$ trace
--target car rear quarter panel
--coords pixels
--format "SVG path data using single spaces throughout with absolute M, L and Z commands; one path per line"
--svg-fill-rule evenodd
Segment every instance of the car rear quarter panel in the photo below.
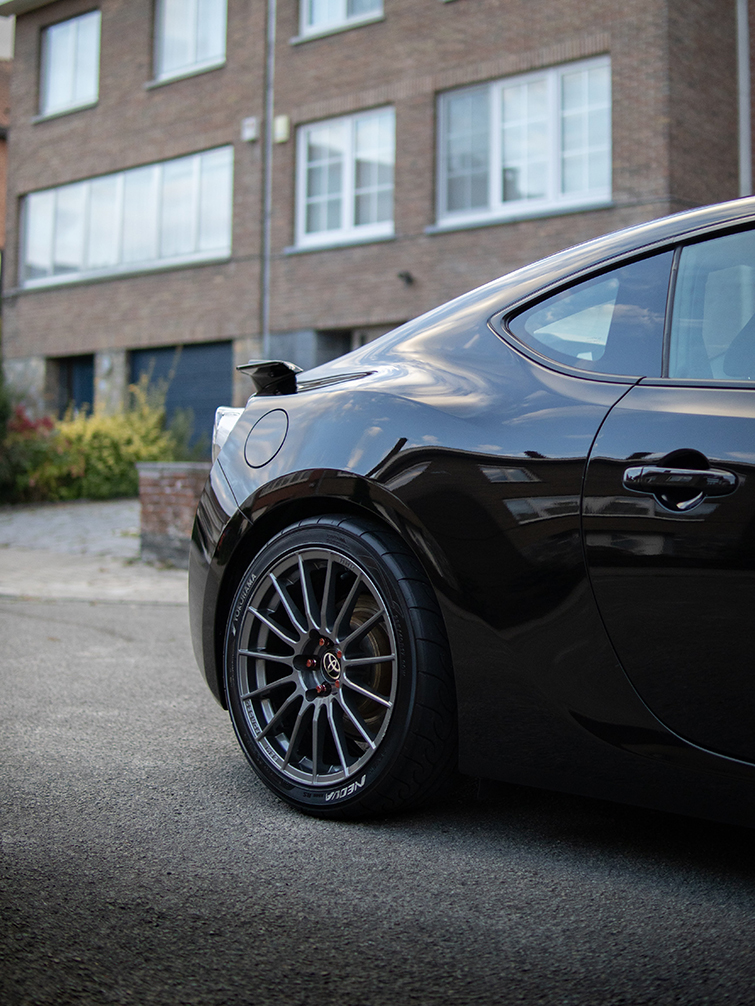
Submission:
M 450 359 L 420 335 L 403 343 L 371 377 L 314 392 L 255 400 L 234 430 L 218 461 L 240 510 L 219 538 L 205 606 L 217 610 L 212 661 L 204 648 L 207 675 L 214 692 L 221 700 L 220 643 L 232 591 L 253 555 L 272 534 L 308 514 L 336 511 L 369 515 L 396 529 L 412 546 L 437 591 L 448 629 L 458 687 L 462 767 L 490 775 L 518 774 L 523 765 L 555 771 L 558 750 L 553 724 L 563 719 L 564 701 L 582 717 L 612 720 L 617 706 L 631 699 L 597 616 L 586 580 L 580 536 L 580 498 L 585 458 L 604 415 L 627 390 L 628 385 L 574 378 L 541 367 L 516 352 L 485 326 L 457 332 L 453 343 L 464 350 Z M 265 410 L 284 408 L 290 421 L 285 445 L 263 469 L 250 469 L 244 460 L 244 442 Z M 570 764 L 562 766 L 564 777 L 573 770 L 574 739 L 569 737 Z M 573 718 L 563 725 L 564 734 L 575 733 Z

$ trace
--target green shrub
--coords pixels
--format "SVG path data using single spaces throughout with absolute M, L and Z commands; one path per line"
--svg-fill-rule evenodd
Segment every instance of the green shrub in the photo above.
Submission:
M 5 496 L 16 501 L 98 499 L 136 495 L 138 491 L 138 476 L 135 464 L 140 461 L 170 461 L 174 459 L 176 448 L 174 438 L 165 428 L 164 396 L 154 395 L 145 382 L 129 388 L 129 404 L 126 410 L 115 415 L 70 413 L 55 424 L 47 417 L 33 423 L 19 406 L 8 423 L 3 454 L 5 459 L 0 461 L 0 493 L 5 478 Z

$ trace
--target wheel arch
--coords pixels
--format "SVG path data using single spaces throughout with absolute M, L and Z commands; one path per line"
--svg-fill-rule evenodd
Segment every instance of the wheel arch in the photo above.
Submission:
M 435 592 L 442 612 L 438 591 L 442 589 L 446 564 L 437 544 L 408 508 L 377 483 L 351 473 L 329 472 L 328 477 L 349 484 L 349 493 L 317 492 L 305 495 L 293 484 L 290 492 L 284 495 L 276 492 L 277 499 L 273 505 L 266 505 L 269 486 L 262 486 L 239 508 L 245 517 L 226 563 L 218 591 L 214 621 L 214 651 L 217 692 L 223 706 L 227 708 L 223 668 L 225 633 L 233 598 L 241 578 L 254 558 L 276 534 L 299 521 L 328 514 L 358 517 L 369 520 L 400 535 L 419 563 Z

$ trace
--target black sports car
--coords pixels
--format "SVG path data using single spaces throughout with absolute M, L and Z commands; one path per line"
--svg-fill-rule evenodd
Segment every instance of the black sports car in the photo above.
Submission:
M 350 354 L 306 374 L 279 360 L 246 365 L 256 389 L 244 410 L 219 410 L 214 443 L 219 452 L 197 512 L 190 559 L 190 602 L 194 650 L 213 695 L 228 709 L 241 747 L 257 773 L 283 800 L 315 815 L 354 816 L 400 809 L 425 799 L 456 764 L 464 773 L 570 791 L 721 819 L 755 823 L 755 669 L 752 629 L 755 593 L 755 198 L 679 214 L 603 237 L 517 271 L 440 307 Z

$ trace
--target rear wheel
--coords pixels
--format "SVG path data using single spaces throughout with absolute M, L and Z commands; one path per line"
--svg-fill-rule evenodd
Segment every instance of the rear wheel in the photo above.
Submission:
M 253 767 L 268 786 L 289 803 L 316 815 L 348 817 L 388 812 L 417 804 L 428 797 L 451 769 L 456 759 L 456 721 L 453 683 L 445 631 L 434 593 L 416 559 L 396 535 L 365 520 L 332 516 L 308 519 L 281 532 L 259 553 L 243 577 L 234 600 L 226 634 L 225 669 L 229 711 L 240 744 Z

